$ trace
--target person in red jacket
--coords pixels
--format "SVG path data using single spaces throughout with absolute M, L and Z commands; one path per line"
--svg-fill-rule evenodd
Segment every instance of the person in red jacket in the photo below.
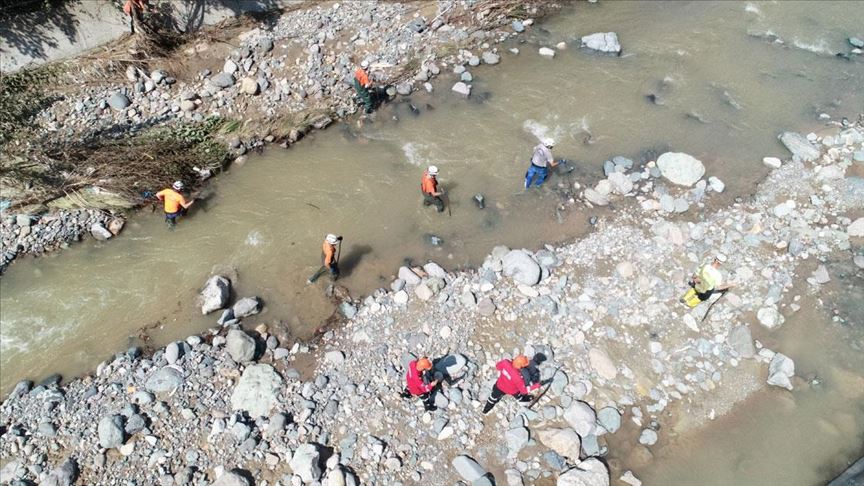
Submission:
M 401 395 L 403 398 L 418 397 L 423 400 L 425 411 L 434 411 L 438 409 L 434 404 L 434 393 L 436 388 L 440 382 L 442 377 L 432 371 L 433 366 L 428 357 L 420 357 L 422 358 L 410 362 L 408 366 L 408 370 L 406 374 L 406 385 L 404 390 Z
M 530 361 L 526 356 L 520 355 L 511 360 L 503 359 L 496 364 L 496 368 L 499 372 L 499 376 L 483 409 L 483 414 L 488 414 L 504 395 L 511 395 L 521 402 L 529 402 L 534 399 L 530 392 L 540 387 L 539 373 L 528 373 Z

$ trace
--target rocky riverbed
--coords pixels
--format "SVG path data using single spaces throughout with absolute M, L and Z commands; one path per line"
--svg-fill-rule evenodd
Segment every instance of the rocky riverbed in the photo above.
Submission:
M 28 145 L 44 137 L 75 143 L 83 139 L 108 138 L 137 133 L 161 125 L 183 126 L 215 117 L 235 122 L 233 131 L 221 135 L 234 158 L 272 142 L 287 148 L 311 129 L 321 129 L 358 111 L 352 84 L 353 72 L 362 60 L 371 61 L 370 77 L 377 86 L 390 86 L 389 98 L 436 89 L 432 82 L 439 74 L 454 72 L 462 77 L 452 88 L 456 95 L 471 94 L 471 66 L 498 64 L 503 56 L 495 45 L 527 31 L 535 20 L 558 5 L 545 2 L 529 2 L 522 6 L 503 0 L 472 1 L 444 0 L 425 4 L 371 1 L 318 4 L 292 10 L 250 29 L 228 29 L 229 35 L 211 31 L 209 40 L 195 41 L 171 58 L 162 60 L 167 66 L 148 68 L 130 65 L 125 72 L 105 78 L 101 64 L 82 61 L 73 82 L 63 83 L 63 95 L 39 112 L 24 144 Z M 86 236 L 92 224 L 77 225 L 78 211 L 50 210 L 43 204 L 20 205 L 18 200 L 30 200 L 30 181 L 7 181 L 2 196 L 4 222 L 0 228 L 1 253 L 0 272 L 19 254 L 40 254 Z M 76 193 L 78 200 L 93 192 L 105 195 L 104 188 L 93 186 Z M 22 228 L 18 215 L 31 220 L 30 231 Z M 123 202 L 123 208 L 141 201 L 126 201 L 112 193 L 106 195 Z M 203 180 L 210 176 L 213 170 L 200 168 Z
M 242 319 L 267 305 L 254 298 L 241 298 L 229 308 L 229 280 L 211 278 L 202 295 L 202 312 L 224 309 L 212 331 L 170 345 L 148 356 L 133 348 L 102 363 L 94 374 L 64 384 L 53 378 L 37 386 L 22 381 L 0 407 L 2 483 L 247 484 L 500 484 L 519 485 L 545 481 L 565 485 L 641 484 L 631 471 L 608 471 L 606 439 L 628 421 L 639 429 L 630 453 L 648 462 L 670 413 L 694 415 L 696 422 L 714 419 L 750 392 L 769 385 L 789 389 L 808 385 L 781 349 L 769 349 L 751 337 L 752 327 L 777 328 L 832 277 L 821 263 L 829 258 L 845 260 L 850 273 L 864 269 L 864 184 L 862 160 L 863 127 L 833 127 L 818 135 L 784 134 L 783 141 L 794 155 L 789 161 L 764 160 L 774 169 L 752 198 L 689 220 L 663 209 L 662 196 L 687 200 L 705 175 L 692 159 L 676 155 L 645 166 L 662 172 L 648 189 L 621 189 L 625 163 L 609 166 L 607 182 L 592 189 L 618 205 L 615 219 L 600 219 L 592 235 L 571 244 L 534 251 L 496 247 L 477 271 L 449 272 L 436 263 L 400 268 L 391 285 L 357 302 L 347 297 L 340 306 L 345 321 L 313 343 L 280 342 L 265 325 L 243 330 Z M 479 412 L 495 378 L 494 364 L 503 357 L 543 352 L 548 358 L 541 369 L 550 391 L 530 410 L 505 397 L 488 417 Z M 687 275 L 718 251 L 729 256 L 722 272 L 737 285 L 707 313 L 707 302 L 691 310 L 678 303 Z M 434 358 L 449 380 L 436 398 L 437 412 L 424 412 L 419 401 L 399 398 L 407 360 L 424 354 Z M 835 315 L 835 323 L 854 323 L 855 316 Z M 595 195 L 579 189 L 573 196 L 590 200 Z

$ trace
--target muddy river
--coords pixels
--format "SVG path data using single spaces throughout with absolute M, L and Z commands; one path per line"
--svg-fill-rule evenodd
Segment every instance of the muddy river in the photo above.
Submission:
M 861 34 L 864 11 L 853 2 L 702 2 L 623 2 L 580 3 L 536 27 L 520 42 L 503 46 L 500 66 L 469 68 L 474 77 L 472 95 L 465 101 L 448 90 L 456 75 L 440 78 L 434 94 L 418 93 L 409 100 L 393 101 L 362 126 L 355 119 L 311 135 L 289 150 L 275 148 L 249 158 L 212 182 L 207 198 L 173 232 L 166 229 L 159 212 L 143 211 L 131 218 L 122 237 L 108 243 L 84 242 L 58 254 L 15 262 L 0 281 L 0 388 L 5 390 L 23 377 L 38 379 L 52 372 L 74 375 L 93 368 L 100 360 L 139 342 L 140 328 L 147 326 L 151 345 L 160 345 L 214 325 L 216 316 L 202 317 L 194 302 L 198 288 L 214 270 L 235 272 L 237 296 L 258 295 L 266 302 L 265 312 L 246 323 L 282 321 L 299 337 L 307 337 L 334 309 L 323 295 L 324 281 L 308 286 L 304 281 L 318 267 L 321 240 L 328 231 L 344 235 L 341 282 L 357 296 L 387 285 L 401 262 L 433 259 L 450 268 L 478 264 L 495 244 L 535 247 L 578 237 L 587 230 L 589 216 L 603 213 L 560 209 L 573 182 L 592 184 L 602 176 L 602 161 L 620 154 L 641 161 L 668 149 L 687 152 L 704 161 L 709 174 L 724 180 L 728 189 L 713 205 L 748 195 L 765 173 L 761 157 L 787 155 L 775 138 L 780 131 L 816 129 L 822 112 L 834 119 L 857 116 L 864 106 L 864 61 L 835 58 L 834 53 L 849 51 L 847 36 Z M 553 176 L 542 190 L 523 191 L 522 182 L 532 147 L 545 135 L 557 138 L 556 156 L 573 160 L 578 169 L 566 177 Z M 424 166 L 437 164 L 451 209 L 440 215 L 422 205 L 418 187 Z M 624 50 L 620 58 L 597 55 L 578 48 L 580 35 L 616 30 Z M 652 471 L 657 483 L 691 483 L 673 469 Z M 560 43 L 568 43 L 552 60 L 537 55 L 537 48 Z M 791 331 L 788 338 L 806 348 L 812 341 Z M 479 210 L 471 200 L 476 193 L 484 194 L 487 207 Z M 862 409 L 846 411 L 856 417 L 860 439 Z M 428 235 L 440 236 L 443 245 L 430 245 Z

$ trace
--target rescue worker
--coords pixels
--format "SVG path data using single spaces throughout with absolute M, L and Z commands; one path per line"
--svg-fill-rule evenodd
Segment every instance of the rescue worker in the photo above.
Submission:
M 173 228 L 175 226 L 177 217 L 185 213 L 188 208 L 194 203 L 194 199 L 187 202 L 181 192 L 185 185 L 180 181 L 175 181 L 171 188 L 167 188 L 161 191 L 156 194 L 157 199 L 164 202 L 165 221 Z
M 360 67 L 354 72 L 354 87 L 358 96 L 365 106 L 365 113 L 368 114 L 372 113 L 374 107 L 371 90 L 371 84 L 367 70 L 369 67 L 369 63 L 367 60 L 363 60 Z
M 444 202 L 441 197 L 444 193 L 438 189 L 438 185 L 437 176 L 439 172 L 437 167 L 433 165 L 428 167 L 428 168 L 424 173 L 421 180 L 421 191 L 423 195 L 423 202 L 424 206 L 434 205 L 439 213 L 443 212 L 445 207 Z
M 529 392 L 540 387 L 539 370 L 534 374 L 530 369 L 523 375 L 522 370 L 528 368 L 530 363 L 529 359 L 523 355 L 518 355 L 513 360 L 503 359 L 496 364 L 496 368 L 499 372 L 499 376 L 483 409 L 483 414 L 488 414 L 505 394 L 513 396 L 520 402 L 530 402 L 534 398 Z
M 434 394 L 443 377 L 441 373 L 433 373 L 433 367 L 431 362 L 428 357 L 421 357 L 421 358 L 410 362 L 408 366 L 408 370 L 406 374 L 406 385 L 400 397 L 404 398 L 419 397 L 423 402 L 425 411 L 434 411 L 438 409 L 434 404 Z
M 127 0 L 124 5 L 123 8 L 124 13 L 130 17 L 130 33 L 135 34 L 135 24 L 142 22 L 141 14 L 147 12 L 146 0 Z
M 710 264 L 703 264 L 689 280 L 687 284 L 691 287 L 679 301 L 693 307 L 707 300 L 715 293 L 724 291 L 735 286 L 732 282 L 723 285 L 723 276 L 720 270 L 721 265 L 727 261 L 726 255 L 719 253 L 713 258 Z
M 322 267 L 312 276 L 307 281 L 308 284 L 314 283 L 323 273 L 329 272 L 331 281 L 337 280 L 339 276 L 338 261 L 336 257 L 336 244 L 341 245 L 342 237 L 331 234 L 327 234 L 322 245 Z
M 548 175 L 549 167 L 555 167 L 559 164 L 554 160 L 551 150 L 555 146 L 555 141 L 550 138 L 545 138 L 543 142 L 534 147 L 534 149 L 531 160 L 531 164 L 525 176 L 525 189 L 529 188 L 533 181 L 538 188 L 544 183 Z

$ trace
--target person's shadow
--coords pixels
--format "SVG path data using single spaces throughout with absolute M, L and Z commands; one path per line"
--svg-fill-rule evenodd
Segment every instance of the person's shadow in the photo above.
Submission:
M 364 244 L 362 245 L 352 245 L 348 250 L 346 254 L 341 256 L 338 264 L 339 268 L 340 278 L 349 276 L 365 255 L 372 253 L 372 247 Z

